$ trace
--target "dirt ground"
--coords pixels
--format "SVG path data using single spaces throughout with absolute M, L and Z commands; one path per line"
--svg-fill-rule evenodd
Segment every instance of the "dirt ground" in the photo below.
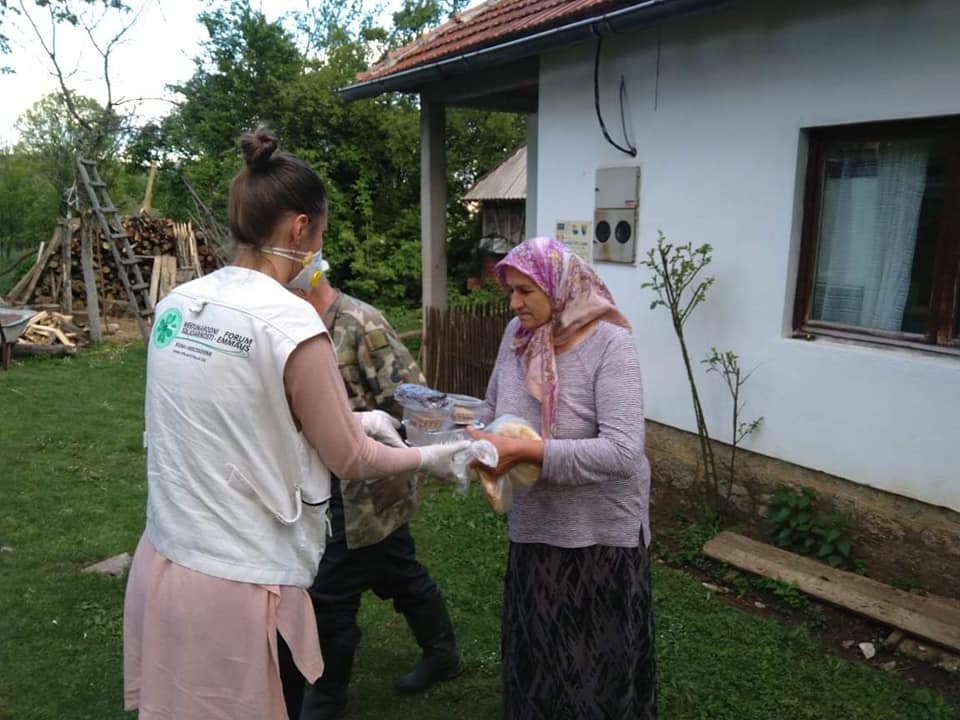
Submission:
M 116 324 L 117 328 L 115 332 L 104 335 L 104 340 L 113 342 L 124 343 L 141 338 L 138 324 L 134 318 L 126 316 L 119 317 L 108 317 L 105 321 L 109 324 Z
M 771 590 L 758 587 L 755 576 L 701 556 L 688 562 L 689 547 L 683 548 L 682 533 L 692 523 L 688 517 L 671 512 L 661 513 L 653 509 L 651 521 L 654 531 L 654 550 L 656 561 L 684 571 L 704 584 L 706 590 L 714 593 L 724 602 L 751 614 L 775 619 L 785 625 L 803 629 L 823 646 L 826 652 L 849 661 L 861 663 L 901 675 L 917 686 L 934 690 L 953 702 L 960 702 L 960 676 L 899 653 L 885 646 L 884 642 L 895 629 L 799 593 L 790 593 L 786 599 L 779 597 Z M 873 643 L 877 654 L 868 661 L 858 646 L 864 642 Z

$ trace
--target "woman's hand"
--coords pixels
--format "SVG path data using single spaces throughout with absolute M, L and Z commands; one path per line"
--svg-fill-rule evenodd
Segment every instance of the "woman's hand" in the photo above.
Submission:
M 485 440 L 491 443 L 497 450 L 499 459 L 497 467 L 492 470 L 493 475 L 498 477 L 504 474 L 513 466 L 522 462 L 530 462 L 541 465 L 543 461 L 544 444 L 543 440 L 509 438 L 479 431 L 469 426 L 466 431 L 473 440 Z M 472 467 L 487 467 L 474 460 L 471 464 Z
M 359 412 L 363 431 L 366 435 L 383 444 L 393 447 L 407 447 L 398 432 L 401 426 L 401 422 L 384 411 L 378 410 Z

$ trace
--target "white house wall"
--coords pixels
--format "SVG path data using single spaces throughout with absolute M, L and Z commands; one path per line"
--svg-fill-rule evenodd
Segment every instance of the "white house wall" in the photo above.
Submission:
M 708 300 L 688 322 L 687 333 L 695 359 L 704 358 L 712 345 L 740 353 L 744 367 L 757 369 L 746 388 L 747 416 L 764 415 L 764 426 L 746 446 L 754 451 L 960 511 L 960 358 L 819 339 L 812 342 L 790 339 L 803 187 L 805 150 L 803 127 L 960 113 L 960 1 L 921 0 L 745 2 L 605 41 L 601 62 L 601 96 L 605 122 L 616 140 L 622 140 L 617 96 L 620 73 L 627 79 L 629 129 L 642 167 L 638 255 L 654 245 L 659 228 L 674 242 L 712 243 L 715 250 L 710 272 L 718 278 Z M 603 140 L 593 107 L 593 44 L 545 55 L 541 63 L 536 208 L 538 234 L 552 234 L 557 220 L 592 219 L 595 167 L 631 161 Z M 694 431 L 692 408 L 678 348 L 665 309 L 649 310 L 652 293 L 639 287 L 649 277 L 645 268 L 604 264 L 597 267 L 632 322 L 643 365 L 648 418 Z M 718 378 L 697 370 L 710 428 L 720 439 L 730 439 L 730 402 Z

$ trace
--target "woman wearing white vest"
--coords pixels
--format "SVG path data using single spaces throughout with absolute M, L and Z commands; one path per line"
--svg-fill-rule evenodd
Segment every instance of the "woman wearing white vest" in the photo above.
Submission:
M 230 226 L 239 251 L 232 265 L 176 288 L 157 306 L 148 354 L 145 415 L 148 477 L 147 523 L 130 568 L 124 612 L 125 708 L 138 709 L 140 720 L 278 720 L 298 714 L 299 698 L 285 697 L 278 668 L 280 653 L 287 653 L 311 683 L 322 673 L 323 665 L 311 602 L 307 593 L 323 552 L 331 471 L 344 482 L 422 470 L 440 476 L 451 474 L 451 457 L 465 444 L 419 448 L 389 447 L 367 437 L 364 432 L 393 445 L 402 445 L 391 423 L 378 413 L 351 413 L 327 331 L 313 308 L 286 288 L 308 288 L 321 268 L 320 251 L 326 224 L 326 192 L 317 174 L 298 157 L 276 152 L 276 139 L 262 130 L 241 139 L 247 167 L 233 179 L 230 192 Z

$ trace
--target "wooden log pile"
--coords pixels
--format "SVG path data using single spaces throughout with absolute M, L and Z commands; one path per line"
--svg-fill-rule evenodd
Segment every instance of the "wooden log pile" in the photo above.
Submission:
M 9 302 L 37 307 L 59 307 L 69 314 L 74 310 L 85 308 L 86 289 L 81 264 L 81 232 L 91 232 L 75 220 L 68 223 L 61 223 L 50 242 L 40 250 L 36 264 L 7 296 Z M 219 262 L 200 234 L 185 225 L 179 225 L 172 220 L 143 214 L 123 218 L 123 225 L 130 237 L 131 248 L 140 261 L 141 276 L 151 279 L 157 257 L 175 256 L 177 268 L 188 272 L 179 273 L 180 280 L 216 270 Z M 126 313 L 128 309 L 127 298 L 110 243 L 118 241 L 107 238 L 98 230 L 92 242 L 94 276 L 102 312 L 107 314 Z M 86 228 L 94 227 L 92 217 Z
M 87 329 L 74 322 L 74 316 L 51 311 L 42 311 L 29 320 L 14 349 L 14 355 L 25 355 L 44 354 L 49 355 L 72 354 L 87 341 Z

